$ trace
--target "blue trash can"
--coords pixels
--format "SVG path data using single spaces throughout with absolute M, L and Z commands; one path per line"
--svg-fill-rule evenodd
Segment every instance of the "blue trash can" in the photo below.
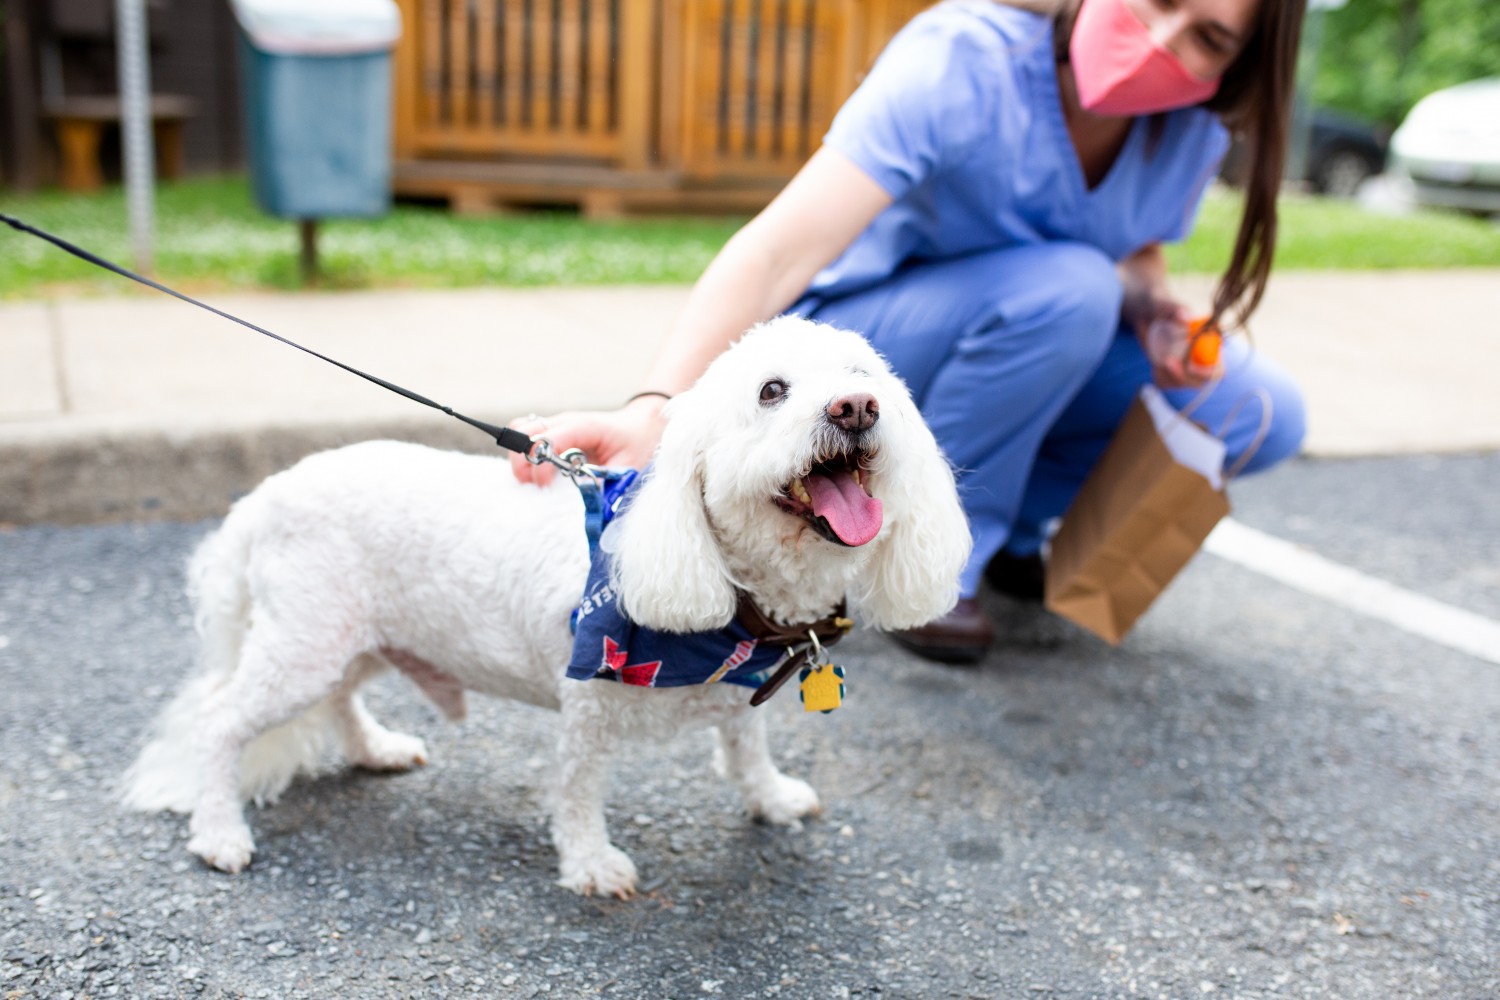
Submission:
M 391 51 L 400 33 L 400 13 L 391 0 L 232 0 L 240 29 L 245 105 L 253 187 L 257 202 L 268 214 L 297 220 L 378 216 L 389 210 L 391 186 Z

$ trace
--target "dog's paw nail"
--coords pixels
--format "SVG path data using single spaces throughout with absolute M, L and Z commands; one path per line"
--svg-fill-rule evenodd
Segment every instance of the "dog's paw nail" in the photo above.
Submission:
M 250 859 L 248 854 L 226 852 L 221 854 L 205 856 L 204 861 L 212 867 L 220 871 L 230 874 L 238 874 L 248 866 Z
M 768 823 L 801 828 L 801 819 L 818 815 L 821 811 L 821 803 L 815 790 L 805 782 L 782 775 L 771 787 L 748 803 L 751 815 Z
M 230 874 L 237 874 L 242 871 L 248 866 L 251 856 L 250 852 L 231 849 L 215 850 L 207 850 L 193 849 L 193 853 L 198 854 L 206 864 L 217 870 Z
M 427 765 L 428 754 L 423 741 L 418 738 L 401 733 L 381 732 L 377 737 L 369 738 L 366 748 L 354 758 L 358 766 L 375 771 L 400 772 Z
M 622 899 L 634 894 L 637 875 L 634 864 L 625 853 L 611 846 L 602 850 L 564 861 L 561 867 L 559 884 L 582 896 L 615 896 Z
M 220 835 L 200 833 L 194 835 L 186 846 L 190 852 L 198 856 L 207 864 L 221 871 L 232 874 L 242 871 L 250 863 L 255 847 L 248 829 L 226 831 Z

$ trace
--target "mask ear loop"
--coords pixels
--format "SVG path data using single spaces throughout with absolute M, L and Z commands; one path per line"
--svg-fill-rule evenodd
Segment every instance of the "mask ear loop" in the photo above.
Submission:
M 1183 419 L 1188 419 L 1207 399 L 1218 387 L 1222 383 L 1223 375 L 1222 369 L 1212 377 L 1187 404 L 1177 414 Z
M 1239 399 L 1221 422 L 1216 434 L 1222 441 L 1228 428 L 1245 404 L 1253 398 L 1261 402 L 1262 416 L 1257 432 L 1250 444 L 1237 460 L 1224 473 L 1225 483 L 1237 477 L 1262 446 L 1268 435 L 1273 417 L 1273 402 L 1269 393 L 1264 387 L 1259 387 Z

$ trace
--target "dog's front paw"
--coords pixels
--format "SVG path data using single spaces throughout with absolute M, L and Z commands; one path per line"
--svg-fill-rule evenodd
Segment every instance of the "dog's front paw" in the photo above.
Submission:
M 781 774 L 777 774 L 746 796 L 746 805 L 752 816 L 770 823 L 780 825 L 792 825 L 805 817 L 817 815 L 822 808 L 816 791 L 807 782 Z
M 418 737 L 386 730 L 381 730 L 377 733 L 367 734 L 365 746 L 352 762 L 356 766 L 375 771 L 406 771 L 419 766 L 424 766 L 428 761 L 428 753 L 424 742 Z
M 239 829 L 218 831 L 198 831 L 189 839 L 188 850 L 201 858 L 212 867 L 228 873 L 238 873 L 248 865 L 255 849 L 254 843 L 248 828 L 241 825 Z
M 564 857 L 561 862 L 559 884 L 581 895 L 611 895 L 624 899 L 634 896 L 638 872 L 628 855 L 611 845 L 606 844 L 601 848 L 583 854 Z

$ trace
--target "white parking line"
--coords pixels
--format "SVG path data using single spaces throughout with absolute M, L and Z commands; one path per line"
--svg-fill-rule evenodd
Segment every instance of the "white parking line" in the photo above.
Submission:
M 1492 663 L 1500 664 L 1500 622 L 1404 589 L 1316 555 L 1305 548 L 1248 527 L 1227 517 L 1211 532 L 1203 548 L 1217 556 L 1256 571 L 1303 592 L 1322 597 L 1344 607 Z

